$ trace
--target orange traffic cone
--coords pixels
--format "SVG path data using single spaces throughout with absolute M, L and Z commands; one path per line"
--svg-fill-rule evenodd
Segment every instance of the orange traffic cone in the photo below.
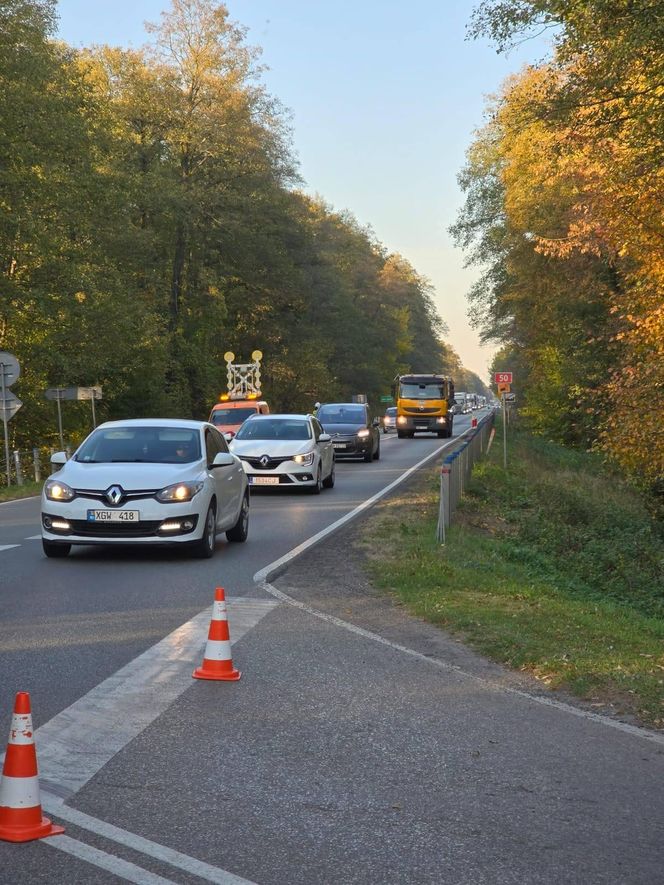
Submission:
M 23 842 L 63 833 L 64 827 L 52 824 L 50 820 L 42 815 L 39 788 L 36 752 L 34 742 L 29 692 L 17 692 L 0 785 L 0 841 Z
M 202 665 L 193 672 L 193 678 L 230 681 L 240 679 L 241 673 L 233 668 L 224 592 L 223 588 L 216 588 L 206 648 Z

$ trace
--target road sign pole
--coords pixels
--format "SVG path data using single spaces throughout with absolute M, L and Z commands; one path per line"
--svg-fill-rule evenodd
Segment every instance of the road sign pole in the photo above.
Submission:
M 7 486 L 11 486 L 10 471 L 9 448 L 7 412 L 4 407 L 6 403 L 5 369 L 6 364 L 0 362 L 0 370 L 1 386 L 3 410 L 4 439 L 5 447 Z
M 92 413 L 93 429 L 97 428 L 96 427 L 95 401 L 95 392 L 93 388 L 92 390 L 91 403 Z
M 58 394 L 56 398 L 58 418 L 58 425 L 61 450 L 64 450 L 64 444 L 62 423 L 62 419 L 60 399 L 60 390 L 58 390 Z
M 503 417 L 503 465 L 506 470 L 507 464 L 507 410 L 506 395 L 504 392 L 502 395 Z

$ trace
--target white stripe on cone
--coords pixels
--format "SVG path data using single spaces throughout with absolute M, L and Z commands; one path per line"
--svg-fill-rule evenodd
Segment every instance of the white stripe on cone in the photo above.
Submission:
M 225 601 L 219 601 L 215 600 L 213 603 L 212 620 L 227 620 L 227 610 Z
M 39 780 L 37 776 L 31 777 L 19 777 L 3 775 L 0 781 L 0 807 L 5 807 L 17 809 L 30 808 L 40 805 Z
M 8 743 L 15 745 L 28 745 L 34 743 L 33 731 L 31 714 L 20 714 L 14 713 L 12 719 L 9 735 Z
M 231 660 L 230 642 L 227 640 L 215 640 L 207 639 L 206 648 L 204 656 L 204 660 L 212 660 L 216 661 L 227 660 Z

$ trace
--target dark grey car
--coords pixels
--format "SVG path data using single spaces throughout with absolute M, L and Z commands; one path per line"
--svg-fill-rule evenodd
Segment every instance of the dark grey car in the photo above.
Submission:
M 316 415 L 326 432 L 331 436 L 337 460 L 345 457 L 362 458 L 366 463 L 380 458 L 380 422 L 378 418 L 371 418 L 367 404 L 361 403 L 324 403 L 318 409 Z

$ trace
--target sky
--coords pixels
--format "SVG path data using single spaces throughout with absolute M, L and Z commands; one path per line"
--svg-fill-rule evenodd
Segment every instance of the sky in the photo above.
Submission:
M 464 200 L 456 180 L 475 130 L 482 126 L 486 100 L 509 74 L 548 55 L 548 46 L 540 40 L 527 41 L 509 55 L 500 55 L 486 42 L 466 39 L 466 28 L 477 0 L 226 0 L 231 18 L 248 29 L 247 43 L 262 48 L 263 84 L 290 111 L 294 146 L 306 192 L 319 195 L 336 210 L 349 210 L 390 251 L 402 254 L 434 286 L 436 307 L 449 330 L 445 337 L 461 357 L 462 363 L 486 381 L 495 347 L 481 347 L 478 335 L 468 321 L 466 295 L 479 271 L 464 267 L 464 254 L 455 247 L 448 232 Z M 143 22 L 157 22 L 171 0 L 58 0 L 59 38 L 75 48 L 101 44 L 137 48 L 148 41 Z

